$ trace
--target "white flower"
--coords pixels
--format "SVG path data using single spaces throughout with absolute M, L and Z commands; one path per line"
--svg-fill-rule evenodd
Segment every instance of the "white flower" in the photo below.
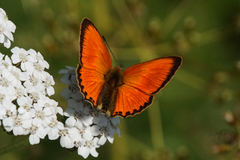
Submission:
M 70 127 L 77 126 L 82 126 L 84 124 L 85 126 L 89 126 L 92 122 L 93 117 L 92 117 L 88 114 L 90 109 L 91 108 L 83 107 L 83 103 L 81 102 L 80 102 L 73 104 L 74 105 L 70 108 L 67 108 L 64 113 L 65 116 L 70 117 L 66 120 L 66 124 Z M 67 103 L 70 104 L 69 106 L 71 106 L 71 104 L 72 103 Z M 70 99 L 74 101 L 76 100 Z
M 0 86 L 5 87 L 3 88 L 10 89 L 12 87 L 18 86 L 20 82 L 20 81 L 16 79 L 16 78 L 9 70 L 5 69 L 4 70 L 3 68 L 2 73 L 0 77 Z
M 110 118 L 110 124 L 112 128 L 116 131 L 119 137 L 121 136 L 121 131 L 119 127 L 118 126 L 120 123 L 120 118 L 118 117 L 114 117 L 116 118 Z
M 25 81 L 29 79 L 29 75 L 25 72 L 23 72 L 18 68 L 14 66 L 12 66 L 10 70 L 10 72 L 11 72 L 14 77 L 15 75 L 16 80 Z
M 0 103 L 5 104 L 13 101 L 16 97 L 15 92 L 16 94 L 16 89 L 15 91 L 14 87 L 10 87 L 7 89 L 4 87 L 0 86 Z
M 70 70 L 64 69 L 60 70 L 59 72 L 60 74 L 64 74 L 60 80 L 63 84 L 64 83 L 68 85 L 68 87 L 63 89 L 61 93 L 61 96 L 66 99 L 68 100 L 70 97 L 75 99 L 78 100 L 82 100 L 83 98 L 83 97 L 80 92 L 78 87 L 76 77 L 75 69 L 76 68 L 67 66 L 65 67 L 69 69 Z M 77 98 L 79 99 L 76 99 Z
M 35 113 L 35 111 L 32 104 L 33 102 L 33 100 L 29 97 L 19 97 L 17 100 L 17 102 L 19 106 L 18 110 L 19 114 L 25 114 L 26 112 L 30 112 L 30 111 Z
M 6 48 L 9 48 L 11 44 L 10 40 L 11 41 L 13 41 L 13 37 L 12 33 L 14 33 L 16 28 L 15 24 L 13 23 L 9 20 L 8 20 L 7 16 L 5 12 L 1 7 L 0 9 L 0 43 L 3 43 Z
M 43 81 L 44 86 L 46 89 L 46 93 L 50 96 L 54 94 L 55 92 L 53 87 L 51 86 L 55 84 L 53 77 L 49 74 L 50 73 L 45 72 L 45 79 Z
M 25 135 L 29 134 L 29 129 L 31 126 L 31 122 L 32 122 L 31 118 L 30 113 L 28 114 L 24 114 L 24 116 L 18 115 L 13 118 L 13 133 L 15 136 L 20 135 Z
M 26 70 L 30 76 L 31 75 L 32 75 L 38 79 L 43 80 L 47 77 L 45 76 L 49 76 L 49 74 L 44 71 L 45 67 L 47 69 L 49 68 L 49 64 L 45 61 L 39 51 L 38 54 L 35 50 L 31 49 L 30 48 L 27 52 L 27 57 L 35 59 L 33 60 L 35 61 L 30 61 L 26 62 L 26 66 L 27 66 Z
M 59 134 L 61 138 L 60 139 L 60 144 L 62 147 L 69 148 L 73 148 L 74 146 L 73 142 L 70 137 L 69 135 L 68 128 L 63 128 L 65 129 L 59 130 Z
M 52 85 L 56 84 L 55 83 L 52 76 L 43 69 L 50 68 L 48 64 L 43 58 L 39 51 L 38 53 L 32 49 L 27 51 L 24 49 L 17 47 L 15 47 L 11 50 L 13 54 L 12 53 L 11 59 L 7 56 L 4 57 L 0 52 L 0 120 L 7 132 L 13 131 L 13 135 L 23 135 L 30 134 L 29 139 L 30 144 L 37 144 L 48 134 L 49 139 L 53 140 L 58 138 L 60 130 L 64 130 L 64 126 L 61 122 L 57 121 L 57 113 L 63 115 L 63 111 L 62 108 L 58 107 L 58 103 L 45 95 L 54 95 L 54 90 Z
M 47 60 L 46 62 L 40 52 L 36 52 L 35 50 L 31 49 L 29 49 L 28 52 L 30 55 L 34 56 L 37 61 L 37 63 L 38 63 L 42 66 L 47 69 L 49 69 L 49 63 L 48 65 Z
M 21 63 L 21 69 L 24 71 L 30 70 L 31 71 L 34 69 L 29 67 L 32 67 L 34 62 L 38 62 L 37 61 L 34 56 L 30 55 L 25 49 L 17 47 L 15 47 L 11 49 L 12 54 L 13 53 L 11 57 L 13 64 Z
M 97 148 L 100 146 L 96 143 L 98 142 L 98 138 L 97 137 L 92 140 L 86 140 L 84 144 L 80 146 L 79 146 L 78 150 L 78 154 L 84 156 L 82 157 L 86 159 L 90 153 L 93 157 L 97 157 L 98 155 L 98 151 L 97 153 L 96 148 Z
M 31 145 L 36 144 L 38 144 L 40 141 L 40 139 L 44 139 L 44 137 L 45 137 L 47 133 L 43 126 L 40 125 L 36 126 L 38 125 L 33 125 L 32 123 L 32 125 L 29 129 L 31 135 L 29 137 L 29 141 Z
M 1 67 L 5 67 L 7 70 L 11 70 L 12 66 L 13 67 L 11 59 L 7 56 L 4 57 L 4 61 L 1 53 L 1 58 L 0 65 Z
M 13 127 L 13 122 L 14 122 L 13 120 L 14 118 L 17 114 L 16 106 L 10 102 L 7 102 L 3 104 L 0 107 L 0 119 L 4 120 L 3 121 L 3 125 L 5 129 L 9 132 L 12 131 Z
M 31 75 L 32 75 L 38 79 L 43 80 L 45 79 L 44 68 L 44 66 L 43 66 L 37 62 L 33 62 L 35 63 L 26 63 L 27 68 L 26 70 L 30 76 Z
M 22 84 L 27 88 L 31 88 L 32 86 L 36 86 L 41 85 L 41 81 L 42 80 L 38 79 L 32 75 L 29 75 L 29 79 L 28 79 Z
M 50 108 L 52 114 L 56 115 L 58 113 L 61 115 L 63 115 L 63 111 L 61 107 L 58 107 L 58 103 L 55 101 L 45 96 L 43 96 L 38 100 L 37 104 L 38 102 L 38 105 Z
M 110 125 L 105 125 L 104 123 L 101 127 L 101 124 L 96 125 L 92 126 L 91 130 L 93 135 L 96 136 L 102 135 L 101 136 L 101 137 L 98 143 L 101 145 L 105 144 L 106 140 L 109 139 L 107 140 L 111 143 L 113 143 L 113 138 L 115 131 Z
M 29 140 L 30 144 L 37 144 L 47 135 L 50 140 L 54 140 L 60 138 L 60 143 L 63 147 L 70 148 L 77 146 L 83 148 L 83 150 L 79 152 L 85 157 L 92 153 L 93 157 L 98 155 L 95 149 L 100 146 L 97 143 L 98 139 L 91 133 L 91 127 L 93 125 L 93 117 L 91 114 L 91 108 L 87 105 L 85 103 L 77 85 L 75 72 L 75 68 L 69 67 L 65 70 L 60 71 L 60 73 L 71 74 L 70 78 L 64 77 L 63 82 L 67 79 L 66 83 L 71 87 L 68 87 L 69 92 L 65 93 L 69 102 L 70 108 L 64 112 L 68 119 L 66 122 L 67 126 L 57 120 L 57 114 L 63 115 L 63 109 L 59 107 L 57 102 L 46 96 L 52 96 L 55 92 L 53 86 L 55 83 L 53 77 L 47 72 L 44 70 L 49 68 L 49 64 L 44 59 L 40 52 L 37 52 L 32 49 L 27 50 L 17 47 L 11 49 L 12 54 L 11 57 L 5 56 L 0 52 L 0 124 L 8 132 L 12 131 L 15 136 L 20 135 L 25 135 L 29 134 Z M 9 21 L 4 10 L 0 8 L 0 43 L 3 43 L 5 47 L 9 48 L 11 44 L 16 27 L 11 21 Z
M 27 96 L 26 88 L 25 88 L 21 85 L 17 86 L 15 88 L 15 95 L 17 98 L 21 98 L 22 97 Z
M 74 141 L 80 141 L 81 139 L 84 140 L 92 140 L 94 138 L 91 132 L 90 127 L 81 126 L 80 124 L 80 126 L 69 128 L 69 134 L 70 138 Z
M 51 117 L 50 117 L 52 114 L 52 112 L 50 108 L 48 107 L 43 106 L 43 105 L 38 103 L 34 103 L 34 109 L 36 110 L 35 115 L 35 117 L 33 119 L 33 124 L 39 126 L 43 126 L 44 128 L 47 127 L 50 122 Z
M 98 136 L 101 135 L 100 139 L 99 140 L 98 144 L 102 145 L 105 144 L 106 140 L 107 140 L 111 143 L 113 143 L 114 137 L 114 136 L 115 133 L 116 131 L 120 138 L 120 130 L 118 126 L 117 126 L 120 122 L 120 121 L 119 117 L 115 117 L 117 118 L 109 118 L 106 124 L 106 121 L 102 121 L 97 124 L 98 125 L 93 125 L 91 128 L 92 133 L 94 136 Z
M 61 96 L 62 94 L 64 98 L 67 99 L 72 98 L 77 96 L 75 95 L 80 95 L 79 99 L 82 99 L 82 96 L 78 93 L 80 92 L 78 87 L 77 83 L 72 83 L 68 85 L 70 86 L 66 88 L 62 91 Z M 65 92 L 67 93 L 62 93 Z
M 58 138 L 60 135 L 59 136 L 59 131 L 64 129 L 64 127 L 63 123 L 62 123 L 58 121 L 57 120 L 57 119 L 52 117 L 50 122 L 46 128 L 47 132 L 48 132 L 48 136 L 50 140 L 54 140 Z

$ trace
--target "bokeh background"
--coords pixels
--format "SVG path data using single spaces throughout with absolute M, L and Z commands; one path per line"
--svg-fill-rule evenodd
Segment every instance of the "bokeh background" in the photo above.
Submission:
M 116 134 L 113 144 L 108 143 L 97 149 L 100 156 L 96 159 L 115 160 L 210 160 L 240 160 L 239 139 L 240 129 L 238 119 L 240 115 L 240 1 L 236 0 L 227 1 L 223 0 L 170 0 L 65 0 L 1 0 L 0 5 L 7 13 L 9 18 L 17 27 L 11 47 L 17 46 L 27 50 L 31 48 L 41 53 L 50 65 L 49 71 L 54 77 L 56 83 L 55 88 L 56 93 L 52 98 L 56 100 L 62 108 L 67 108 L 67 103 L 60 95 L 61 90 L 67 86 L 59 82 L 61 77 L 57 72 L 67 65 L 76 67 L 78 63 L 79 51 L 79 29 L 80 23 L 85 16 L 91 19 L 101 33 L 106 39 L 119 64 L 123 64 L 125 68 L 141 62 L 160 57 L 174 55 L 179 55 L 183 57 L 183 64 L 172 80 L 155 98 L 153 105 L 140 114 L 133 117 L 121 120 L 120 128 L 122 132 L 120 139 Z M 43 160 L 56 159 L 60 160 L 73 159 L 84 159 L 75 152 L 71 152 L 61 147 L 58 140 L 50 142 L 47 138 L 35 146 L 30 145 L 20 146 L 13 151 L 1 155 L 0 159 L 16 160 L 27 159 Z M 0 130 L 0 149 L 16 144 L 29 137 L 25 136 L 14 137 Z M 0 52 L 7 54 L 11 53 L 0 44 Z M 89 159 L 95 159 L 89 155 Z

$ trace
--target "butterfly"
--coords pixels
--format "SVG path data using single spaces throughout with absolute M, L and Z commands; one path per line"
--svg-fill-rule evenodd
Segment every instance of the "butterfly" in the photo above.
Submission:
M 178 56 L 171 56 L 159 58 L 134 65 L 123 71 L 120 66 L 112 67 L 112 63 L 110 55 L 104 40 L 95 26 L 87 17 L 82 20 L 80 31 L 80 50 L 79 63 L 76 71 L 79 88 L 86 100 L 106 114 L 113 117 L 118 116 L 125 118 L 140 113 L 152 104 L 155 94 L 159 92 L 171 79 L 182 63 L 182 58 Z

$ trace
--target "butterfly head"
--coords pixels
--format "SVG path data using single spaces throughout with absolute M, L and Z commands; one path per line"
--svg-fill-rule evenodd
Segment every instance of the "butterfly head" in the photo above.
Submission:
M 123 78 L 123 74 L 122 70 L 120 66 L 117 66 L 109 70 L 106 74 L 107 75 L 104 75 L 105 80 L 105 84 L 108 85 L 110 86 L 108 87 L 112 87 L 116 88 L 122 85 L 123 81 L 122 83 Z

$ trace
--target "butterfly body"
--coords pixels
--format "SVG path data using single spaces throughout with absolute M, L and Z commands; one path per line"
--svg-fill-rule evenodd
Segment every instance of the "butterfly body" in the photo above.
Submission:
M 159 58 L 134 65 L 123 71 L 120 66 L 112 67 L 112 62 L 107 48 L 99 32 L 92 22 L 88 19 L 84 18 L 81 24 L 80 33 L 80 49 L 79 64 L 76 72 L 79 87 L 86 100 L 106 114 L 113 117 L 118 116 L 125 118 L 140 113 L 152 104 L 155 94 L 159 92 L 171 79 L 180 66 L 182 61 L 182 58 L 178 56 L 171 56 Z
M 115 67 L 111 69 L 104 75 L 105 83 L 100 93 L 97 103 L 98 108 L 102 110 L 103 113 L 105 113 L 110 116 L 114 111 L 117 97 L 118 87 L 121 87 L 119 86 L 123 85 L 123 74 L 122 69 L 118 66 Z

